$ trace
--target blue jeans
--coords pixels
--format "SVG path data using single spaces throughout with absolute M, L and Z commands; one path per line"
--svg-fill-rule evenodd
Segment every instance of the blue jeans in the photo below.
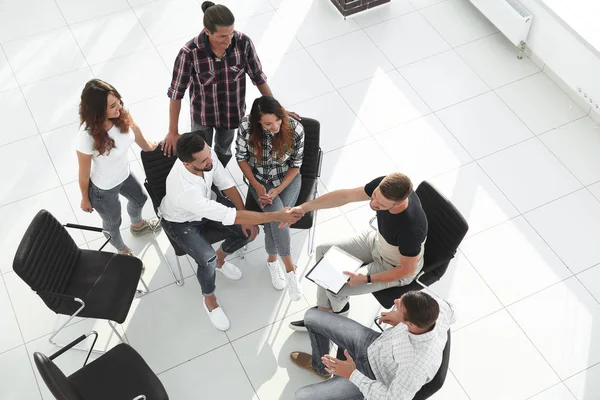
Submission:
M 289 256 L 291 253 L 291 233 L 289 227 L 279 228 L 279 222 L 264 223 L 265 237 L 265 246 L 266 250 L 269 255 L 278 255 L 281 257 Z M 278 211 L 286 207 L 291 207 L 295 206 L 297 200 L 300 192 L 301 184 L 301 177 L 298 173 L 287 187 L 274 199 L 272 204 L 264 206 L 263 211 L 268 212 L 273 212 Z M 254 188 L 251 185 L 248 190 L 259 205 L 258 195 Z M 266 183 L 264 186 L 267 192 L 275 187 Z
M 204 296 L 210 296 L 214 294 L 216 286 L 215 285 L 217 262 L 217 255 L 210 242 L 203 236 L 204 230 L 213 230 L 223 232 L 227 237 L 221 245 L 221 249 L 225 254 L 230 254 L 238 250 L 243 247 L 252 240 L 245 236 L 240 225 L 231 225 L 227 226 L 215 221 L 204 219 L 200 221 L 195 221 L 180 223 L 173 222 L 163 219 L 162 224 L 163 228 L 168 236 L 181 247 L 184 252 L 192 257 L 197 262 L 197 278 L 200 284 Z M 228 199 L 219 196 L 217 201 L 229 207 L 234 207 Z
M 142 210 L 144 205 L 147 200 L 147 195 L 144 193 L 141 185 L 131 172 L 127 179 L 120 184 L 111 189 L 107 190 L 100 189 L 90 181 L 88 193 L 89 199 L 92 206 L 99 214 L 103 223 L 103 229 L 109 232 L 111 236 L 110 243 L 119 251 L 124 251 L 127 247 L 124 243 L 120 231 L 120 227 L 122 222 L 121 213 L 121 204 L 119 200 L 119 193 L 128 200 L 127 209 L 132 224 L 139 224 L 142 220 Z
M 202 131 L 202 136 L 209 147 L 213 148 L 213 131 L 214 133 L 214 139 L 215 143 L 214 148 L 218 158 L 225 168 L 232 156 L 231 146 L 235 135 L 235 129 L 215 128 L 201 125 L 198 123 L 192 120 L 191 127 L 192 131 Z
M 341 348 L 347 349 L 350 355 L 354 360 L 357 369 L 366 376 L 374 380 L 376 379 L 369 363 L 367 349 L 381 334 L 351 319 L 311 307 L 306 313 L 304 320 L 310 338 L 312 350 L 312 366 L 319 374 L 327 374 L 325 367 L 321 360 L 322 356 L 329 353 L 331 349 L 331 341 L 335 343 Z M 354 400 L 365 399 L 359 388 L 345 378 L 337 376 L 332 379 L 303 387 L 298 390 L 295 395 L 297 400 L 314 400 L 318 399 L 337 400 Z

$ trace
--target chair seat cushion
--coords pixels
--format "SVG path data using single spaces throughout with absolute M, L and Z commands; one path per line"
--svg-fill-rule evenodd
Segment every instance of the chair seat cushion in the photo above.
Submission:
M 140 278 L 143 264 L 140 258 L 102 251 L 82 250 L 78 263 L 65 291 L 65 294 L 77 297 L 85 302 L 85 307 L 78 316 L 110 320 L 120 323 L 124 322 L 136 292 L 137 285 Z M 62 301 L 56 313 L 71 315 L 79 308 L 79 304 L 69 301 Z
M 140 355 L 131 346 L 121 343 L 94 361 L 72 374 L 67 378 L 85 400 L 131 400 L 143 393 L 147 400 L 168 400 L 168 396 L 161 382 Z

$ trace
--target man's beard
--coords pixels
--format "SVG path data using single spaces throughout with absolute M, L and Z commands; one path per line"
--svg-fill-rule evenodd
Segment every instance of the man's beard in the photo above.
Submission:
M 210 167 L 206 167 L 203 169 L 198 168 L 192 165 L 193 169 L 197 172 L 208 172 L 212 170 L 213 166 L 213 164 L 211 164 Z

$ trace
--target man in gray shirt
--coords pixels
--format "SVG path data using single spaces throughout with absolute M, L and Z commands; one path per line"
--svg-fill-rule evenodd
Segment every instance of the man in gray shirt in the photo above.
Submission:
M 389 324 L 394 327 L 381 333 L 366 327 L 357 322 L 341 316 L 318 309 L 311 309 L 306 313 L 305 323 L 311 339 L 312 355 L 300 352 L 292 352 L 290 356 L 295 364 L 316 374 L 327 381 L 303 387 L 296 392 L 296 400 L 330 399 L 349 400 L 355 399 L 380 400 L 411 400 L 421 387 L 432 380 L 442 363 L 442 355 L 447 339 L 447 332 L 450 326 L 455 320 L 455 315 L 450 305 L 445 302 L 439 302 L 425 292 L 413 291 L 405 294 L 399 299 L 395 300 L 396 310 L 382 313 L 381 322 Z M 346 361 L 342 361 L 330 356 L 331 340 L 345 350 Z

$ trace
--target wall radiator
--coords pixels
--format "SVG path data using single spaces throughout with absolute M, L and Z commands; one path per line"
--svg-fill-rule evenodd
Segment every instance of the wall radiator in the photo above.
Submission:
M 516 46 L 520 48 L 518 58 L 522 58 L 522 54 L 525 49 L 527 38 L 533 17 L 530 12 L 523 7 L 517 0 L 470 0 L 473 5 L 484 15 Z

